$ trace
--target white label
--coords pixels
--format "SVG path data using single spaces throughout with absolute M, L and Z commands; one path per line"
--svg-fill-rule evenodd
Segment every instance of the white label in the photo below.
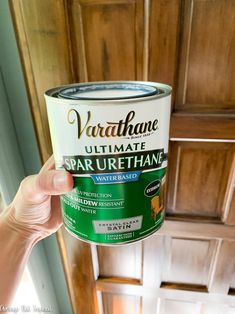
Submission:
M 96 234 L 107 234 L 123 232 L 133 231 L 141 229 L 143 216 L 135 216 L 137 217 L 125 218 L 127 219 L 109 220 L 99 220 L 93 221 L 93 226 Z
M 74 174 L 83 175 L 94 173 L 137 171 L 147 171 L 158 168 L 165 168 L 167 165 L 167 158 L 164 158 L 168 151 L 170 108 L 171 95 L 165 97 L 134 102 L 114 103 L 111 100 L 106 103 L 97 103 L 90 101 L 86 101 L 58 99 L 46 96 L 48 115 L 53 148 L 54 156 L 57 168 L 64 166 L 66 169 Z M 120 155 L 120 158 L 114 161 L 111 157 Z M 145 154 L 146 152 L 150 152 L 149 156 L 142 156 L 141 153 Z M 162 152 L 155 153 L 159 148 Z M 103 156 L 108 158 L 98 159 Z M 97 160 L 92 159 L 93 155 Z M 140 153 L 136 157 L 135 153 Z M 77 155 L 77 159 L 72 157 Z M 131 154 L 135 156 L 130 157 Z

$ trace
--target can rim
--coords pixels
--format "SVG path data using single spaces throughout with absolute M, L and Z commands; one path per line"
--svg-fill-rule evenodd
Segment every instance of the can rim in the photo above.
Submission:
M 128 99 L 146 97 L 164 93 L 163 90 L 151 85 L 145 84 L 131 83 L 133 82 L 127 83 L 122 83 L 118 82 L 118 83 L 105 82 L 105 83 L 78 85 L 61 89 L 58 93 L 59 98 L 79 100 L 105 100 Z M 99 97 L 97 94 L 93 97 L 90 95 L 94 92 L 101 92 L 105 92 L 110 91 L 126 91 L 129 95 L 123 96 L 125 95 L 115 96 L 108 96 Z M 87 94 L 87 96 L 84 96 L 84 93 Z
M 50 89 L 45 92 L 45 98 L 49 97 L 57 102 L 72 101 L 79 101 L 79 104 L 88 104 L 92 101 L 96 103 L 106 103 L 110 101 L 115 102 L 121 102 L 121 103 L 151 99 L 158 99 L 170 95 L 173 89 L 168 85 L 161 83 L 142 81 L 96 81 L 98 82 L 80 83 L 70 84 L 57 87 Z M 72 92 L 77 90 L 77 88 L 82 89 L 87 88 L 92 88 L 93 85 L 98 86 L 115 86 L 117 87 L 121 85 L 135 86 L 136 88 L 140 88 L 143 86 L 142 90 L 146 89 L 146 93 L 133 96 L 115 97 L 104 98 L 94 97 L 73 97 L 73 95 L 67 95 L 67 97 L 63 97 L 64 95 L 64 91 L 68 90 Z

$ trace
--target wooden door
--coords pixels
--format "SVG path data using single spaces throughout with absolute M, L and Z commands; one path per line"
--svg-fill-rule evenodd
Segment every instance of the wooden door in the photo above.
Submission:
M 173 86 L 173 93 L 170 142 L 166 222 L 159 232 L 144 241 L 131 245 L 113 248 L 85 244 L 73 238 L 63 229 L 57 234 L 71 298 L 75 313 L 134 314 L 211 314 L 235 314 L 235 154 L 235 0 L 49 0 L 12 0 L 10 1 L 34 121 L 43 162 L 52 154 L 43 92 L 47 89 L 58 85 L 76 82 L 103 80 L 145 80 L 168 83 Z

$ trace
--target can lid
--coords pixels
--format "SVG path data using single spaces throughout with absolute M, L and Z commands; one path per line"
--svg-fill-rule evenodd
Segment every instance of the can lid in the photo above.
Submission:
M 161 94 L 165 94 L 164 90 L 152 85 L 142 83 L 126 82 L 121 82 L 111 83 L 102 82 L 98 83 L 86 84 L 81 84 L 75 85 L 61 89 L 58 93 L 57 97 L 62 98 L 78 100 L 110 100 L 129 99 L 147 97 Z

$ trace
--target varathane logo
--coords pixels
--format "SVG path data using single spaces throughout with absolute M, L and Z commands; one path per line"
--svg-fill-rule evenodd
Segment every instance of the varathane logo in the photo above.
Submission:
M 77 125 L 77 136 L 79 140 L 84 133 L 86 136 L 95 138 L 98 137 L 122 137 L 143 134 L 155 131 L 158 129 L 158 119 L 150 121 L 144 122 L 140 122 L 133 124 L 131 123 L 135 116 L 135 112 L 131 111 L 127 114 L 125 118 L 117 122 L 113 122 L 107 121 L 105 126 L 100 123 L 96 125 L 91 125 L 90 120 L 91 122 L 91 111 L 88 111 L 87 114 L 86 121 L 82 121 L 81 117 L 78 111 L 74 109 L 69 109 L 67 116 L 68 123 Z

